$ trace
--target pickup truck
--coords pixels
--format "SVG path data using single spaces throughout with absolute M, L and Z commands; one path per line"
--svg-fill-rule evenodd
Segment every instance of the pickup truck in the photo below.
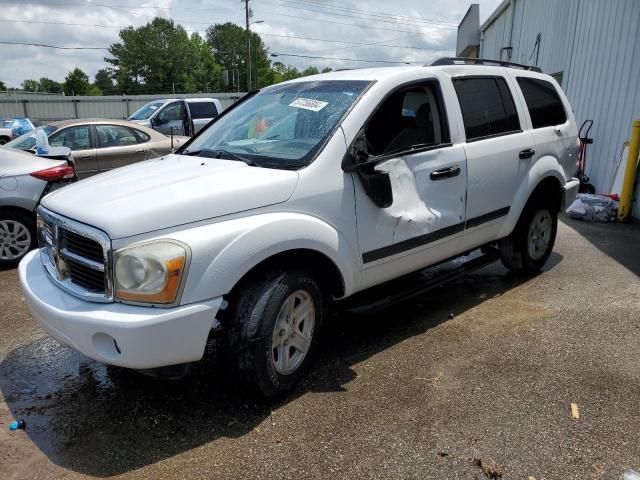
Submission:
M 26 301 L 33 315 L 56 340 L 98 361 L 147 372 L 173 371 L 201 359 L 213 332 L 220 337 L 225 355 L 240 378 L 269 398 L 291 390 L 308 368 L 317 349 L 327 307 L 392 280 L 477 250 L 492 251 L 509 269 L 533 275 L 542 268 L 554 247 L 558 212 L 575 196 L 579 183 L 574 175 L 579 144 L 572 108 L 556 81 L 533 66 L 446 58 L 431 65 L 339 71 L 293 80 L 252 92 L 221 115 L 174 154 L 114 170 L 46 195 L 39 209 L 38 225 L 41 248 L 25 256 L 18 269 Z

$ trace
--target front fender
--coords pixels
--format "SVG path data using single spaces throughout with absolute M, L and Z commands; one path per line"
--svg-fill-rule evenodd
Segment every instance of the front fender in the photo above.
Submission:
M 343 278 L 346 296 L 353 292 L 355 275 L 357 253 L 353 246 L 333 227 L 320 219 L 305 214 L 293 213 L 268 213 L 225 221 L 181 232 L 171 237 L 184 241 L 192 248 L 192 261 L 183 293 L 181 304 L 197 302 L 227 294 L 245 274 L 258 264 L 274 255 L 290 250 L 299 249 L 309 249 L 323 254 L 335 264 Z
M 528 200 L 535 189 L 545 178 L 552 177 L 558 180 L 560 186 L 565 185 L 565 176 L 564 171 L 557 159 L 551 156 L 544 156 L 537 159 L 535 163 L 530 168 L 527 175 L 523 178 L 516 192 L 510 209 L 509 214 L 500 231 L 499 238 L 507 237 L 513 230 Z

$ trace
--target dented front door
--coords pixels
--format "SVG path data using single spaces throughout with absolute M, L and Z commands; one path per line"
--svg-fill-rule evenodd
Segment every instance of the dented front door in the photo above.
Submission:
M 354 176 L 358 239 L 363 269 L 363 282 L 371 285 L 428 266 L 458 253 L 460 238 L 464 228 L 467 175 L 467 168 L 464 148 L 460 145 L 447 145 L 434 149 L 397 157 L 379 164 L 376 168 L 388 172 L 393 192 L 393 204 L 387 208 L 379 208 L 370 200 L 358 178 Z

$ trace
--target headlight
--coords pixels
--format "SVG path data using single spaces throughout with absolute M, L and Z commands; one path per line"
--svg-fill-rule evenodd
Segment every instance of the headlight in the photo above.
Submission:
M 136 302 L 154 304 L 172 304 L 176 301 L 188 262 L 189 253 L 186 245 L 173 241 L 156 241 L 122 249 L 115 252 L 114 256 L 115 274 L 115 294 L 118 299 L 129 302 Z

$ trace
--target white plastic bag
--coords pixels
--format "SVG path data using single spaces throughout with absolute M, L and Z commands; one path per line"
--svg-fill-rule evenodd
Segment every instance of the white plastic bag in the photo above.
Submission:
M 578 194 L 576 199 L 566 210 L 566 214 L 573 218 L 596 222 L 604 222 L 615 221 L 617 213 L 618 202 L 606 196 L 591 194 Z

